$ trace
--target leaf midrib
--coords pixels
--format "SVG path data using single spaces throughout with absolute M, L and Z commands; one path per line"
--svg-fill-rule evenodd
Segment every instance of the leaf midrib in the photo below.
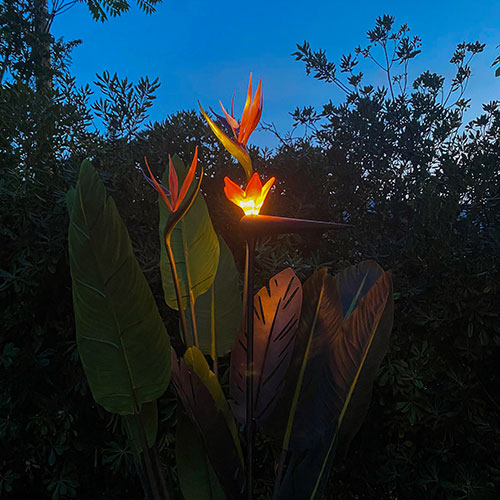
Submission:
M 124 357 L 128 379 L 130 384 L 132 401 L 135 413 L 139 413 L 139 409 L 136 394 L 136 387 L 132 373 L 130 363 L 124 346 L 121 329 L 117 320 L 113 305 L 108 298 L 108 285 L 107 280 L 102 279 L 103 275 L 99 259 L 98 258 L 94 244 L 95 240 L 92 236 L 97 221 L 101 219 L 104 215 L 105 210 L 108 204 L 108 198 L 106 193 L 104 193 L 104 201 L 95 220 L 94 224 L 91 228 L 88 223 L 88 219 L 83 201 L 81 183 L 79 189 L 79 194 L 81 211 L 85 222 L 86 227 L 90 229 L 88 236 L 88 241 L 89 241 L 97 268 L 99 277 L 103 283 L 103 287 L 105 291 L 105 295 L 103 298 L 111 307 L 111 312 L 118 334 L 119 343 Z

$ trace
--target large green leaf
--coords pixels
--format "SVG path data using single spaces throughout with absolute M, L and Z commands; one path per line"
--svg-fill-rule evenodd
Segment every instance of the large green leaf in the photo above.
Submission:
M 207 292 L 199 296 L 196 300 L 194 309 L 196 325 L 199 343 L 199 349 L 205 354 L 210 355 L 213 359 L 226 354 L 232 349 L 236 335 L 241 322 L 242 312 L 242 303 L 239 285 L 239 275 L 231 251 L 223 239 L 219 237 L 220 243 L 220 256 L 215 280 Z M 188 337 L 190 344 L 194 344 L 192 313 L 188 310 L 186 317 L 188 328 Z
M 226 498 L 211 464 L 208 459 L 202 439 L 197 428 L 183 411 L 178 411 L 177 415 L 176 434 L 176 460 L 178 477 L 181 491 L 185 500 L 225 500 Z
M 180 284 L 183 308 L 187 308 L 190 294 L 193 304 L 197 297 L 206 292 L 214 281 L 218 265 L 220 248 L 218 239 L 213 227 L 203 195 L 200 191 L 196 197 L 191 207 L 174 228 L 171 237 L 171 244 Z M 178 310 L 178 306 L 171 269 L 165 246 L 165 227 L 170 211 L 159 195 L 160 219 L 159 229 L 161 250 L 160 265 L 165 299 L 168 306 Z M 181 185 L 187 171 L 183 163 L 178 157 L 174 155 L 173 162 Z M 163 184 L 168 186 L 168 171 L 166 170 L 163 177 Z
M 117 211 L 112 198 L 108 198 L 104 187 L 97 173 L 88 161 L 83 161 L 71 212 L 69 231 L 69 249 L 77 343 L 83 367 L 95 400 L 111 413 L 131 414 L 139 410 L 142 404 L 150 402 L 161 396 L 167 388 L 170 376 L 170 345 L 168 336 L 150 289 L 133 253 L 128 233 Z
M 200 350 L 195 347 L 189 347 L 184 356 L 180 361 L 172 350 L 172 381 L 187 413 L 192 421 L 196 426 L 204 442 L 206 452 L 222 487 L 228 499 L 240 500 L 244 486 L 244 470 L 243 457 L 235 422 L 221 387 L 214 373 L 210 371 L 206 360 Z
M 363 421 L 370 402 L 374 379 L 381 361 L 387 350 L 393 315 L 392 284 L 390 272 L 385 273 L 375 263 L 366 263 L 334 278 L 325 274 L 313 276 L 304 286 L 303 319 L 299 328 L 296 363 L 300 365 L 296 379 L 293 403 L 284 443 L 294 452 L 279 494 L 279 499 L 321 498 L 334 455 L 339 447 L 346 448 Z M 375 275 L 379 276 L 366 291 L 364 286 Z M 323 307 L 326 301 L 330 302 L 329 307 Z M 349 285 L 342 290 L 342 283 Z

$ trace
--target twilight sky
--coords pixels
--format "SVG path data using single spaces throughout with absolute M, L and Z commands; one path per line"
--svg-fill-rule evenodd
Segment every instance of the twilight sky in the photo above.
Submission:
M 313 50 L 325 49 L 329 59 L 337 63 L 341 55 L 353 51 L 354 47 L 367 44 L 365 32 L 373 27 L 377 16 L 387 14 L 396 16 L 395 27 L 407 23 L 411 30 L 410 34 L 422 37 L 422 53 L 414 59 L 409 71 L 411 79 L 426 69 L 450 77 L 454 72 L 449 60 L 457 43 L 478 40 L 486 45 L 485 51 L 474 58 L 467 98 L 472 98 L 469 120 L 481 112 L 481 103 L 500 98 L 500 78 L 495 78 L 491 64 L 500 51 L 500 2 L 493 0 L 470 1 L 462 0 L 425 0 L 409 2 L 391 1 L 379 2 L 360 0 L 356 2 L 275 0 L 246 2 L 179 0 L 164 0 L 153 15 L 142 14 L 135 6 L 126 14 L 103 23 L 94 22 L 86 6 L 79 4 L 56 18 L 53 27 L 53 35 L 67 39 L 81 39 L 84 43 L 74 50 L 72 70 L 79 84 L 92 83 L 96 74 L 107 70 L 136 82 L 140 76 L 159 77 L 162 84 L 150 114 L 150 120 L 161 120 L 178 110 L 195 108 L 198 98 L 206 108 L 218 106 L 218 99 L 229 105 L 235 89 L 235 116 L 240 117 L 250 71 L 256 80 L 263 78 L 264 108 L 262 122 L 273 122 L 281 133 L 290 132 L 292 121 L 289 113 L 297 106 L 313 105 L 319 108 L 330 99 L 338 103 L 343 97 L 333 86 L 306 76 L 303 63 L 295 62 L 291 55 L 296 49 L 296 44 L 307 40 Z M 383 75 L 368 61 L 361 61 L 359 66 L 365 75 L 365 83 L 384 84 Z M 276 147 L 277 142 L 271 133 L 256 129 L 250 141 L 260 146 Z

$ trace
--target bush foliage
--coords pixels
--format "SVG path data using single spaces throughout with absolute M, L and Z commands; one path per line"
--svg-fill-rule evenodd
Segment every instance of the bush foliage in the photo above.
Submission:
M 309 133 L 298 139 L 283 137 L 275 154 L 252 150 L 256 167 L 278 177 L 278 186 L 268 204 L 267 213 L 348 222 L 356 229 L 314 241 L 290 236 L 259 242 L 257 285 L 288 264 L 303 278 L 324 265 L 335 271 L 370 257 L 394 273 L 395 323 L 390 351 L 381 368 L 369 414 L 344 461 L 333 470 L 329 498 L 344 499 L 495 499 L 500 485 L 500 155 L 500 103 L 483 104 L 484 114 L 466 124 L 462 116 L 468 105 L 465 89 L 471 74 L 470 59 L 484 48 L 480 43 L 461 43 L 450 60 L 457 72 L 451 82 L 428 70 L 411 81 L 407 70 L 420 51 L 420 39 L 410 36 L 407 25 L 395 30 L 393 18 L 384 15 L 368 33 L 369 45 L 342 57 L 338 66 L 328 60 L 323 50 L 314 51 L 307 42 L 297 46 L 296 58 L 304 63 L 307 72 L 346 93 L 342 102 L 326 104 L 322 110 L 298 109 L 292 114 L 296 124 L 307 124 Z M 106 499 L 139 497 L 141 491 L 128 445 L 118 422 L 93 402 L 76 351 L 67 254 L 65 192 L 73 184 L 80 161 L 88 156 L 99 170 L 128 227 L 136 254 L 153 291 L 169 332 L 176 332 L 177 318 L 163 303 L 160 276 L 155 272 L 158 259 L 156 199 L 136 168 L 146 154 L 157 176 L 163 170 L 168 153 L 191 159 L 198 144 L 206 173 L 203 186 L 217 230 L 237 254 L 244 251 L 235 226 L 239 214 L 227 208 L 222 188 L 224 175 L 235 171 L 228 154 L 220 148 L 200 117 L 194 111 L 183 111 L 142 127 L 159 82 L 143 78 L 136 85 L 106 73 L 98 77 L 99 98 L 92 104 L 90 87 L 78 88 L 69 70 L 72 43 L 51 41 L 51 65 L 33 57 L 41 40 L 25 36 L 34 20 L 29 3 L 9 1 L 0 6 L 0 18 L 13 29 L 0 32 L 0 55 L 10 66 L 3 66 L 0 93 L 0 299 L 3 322 L 0 337 L 0 494 L 1 498 Z M 161 457 L 173 488 L 175 396 L 169 390 L 160 401 Z M 258 478 L 262 498 L 266 498 L 273 467 L 268 443 L 260 442 Z M 358 67 L 368 63 L 379 64 L 388 84 L 378 89 L 368 83 Z M 96 115 L 103 120 L 103 131 L 91 131 L 89 124 Z M 39 85 L 48 72 L 51 85 Z

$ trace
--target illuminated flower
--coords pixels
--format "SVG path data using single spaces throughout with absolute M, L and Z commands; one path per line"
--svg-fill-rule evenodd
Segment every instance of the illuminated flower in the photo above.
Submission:
M 221 122 L 226 125 L 228 130 L 232 130 L 234 138 L 231 138 L 219 128 L 207 114 L 199 102 L 200 109 L 203 115 L 213 132 L 230 154 L 238 160 L 244 169 L 248 179 L 250 179 L 252 172 L 252 166 L 250 156 L 246 146 L 250 136 L 257 126 L 260 120 L 262 113 L 262 101 L 261 81 L 260 79 L 255 94 L 252 99 L 252 76 L 250 75 L 247 97 L 240 122 L 235 119 L 233 113 L 233 102 L 231 105 L 231 115 L 227 112 L 221 102 L 220 103 L 224 116 L 218 115 L 214 113 Z
M 180 192 L 179 191 L 177 174 L 172 162 L 170 155 L 169 156 L 169 183 L 168 190 L 157 182 L 152 173 L 145 157 L 144 159 L 150 175 L 150 179 L 146 178 L 155 188 L 162 197 L 171 212 L 176 212 L 186 195 L 193 180 L 197 164 L 197 148 L 196 146 L 194 157 L 190 168 L 183 182 Z M 170 200 L 167 198 L 170 193 Z
M 224 177 L 225 184 L 224 191 L 228 199 L 242 209 L 246 215 L 258 215 L 268 193 L 275 181 L 275 177 L 271 177 L 263 186 L 258 174 L 254 173 L 247 185 L 245 191 L 228 177 Z

